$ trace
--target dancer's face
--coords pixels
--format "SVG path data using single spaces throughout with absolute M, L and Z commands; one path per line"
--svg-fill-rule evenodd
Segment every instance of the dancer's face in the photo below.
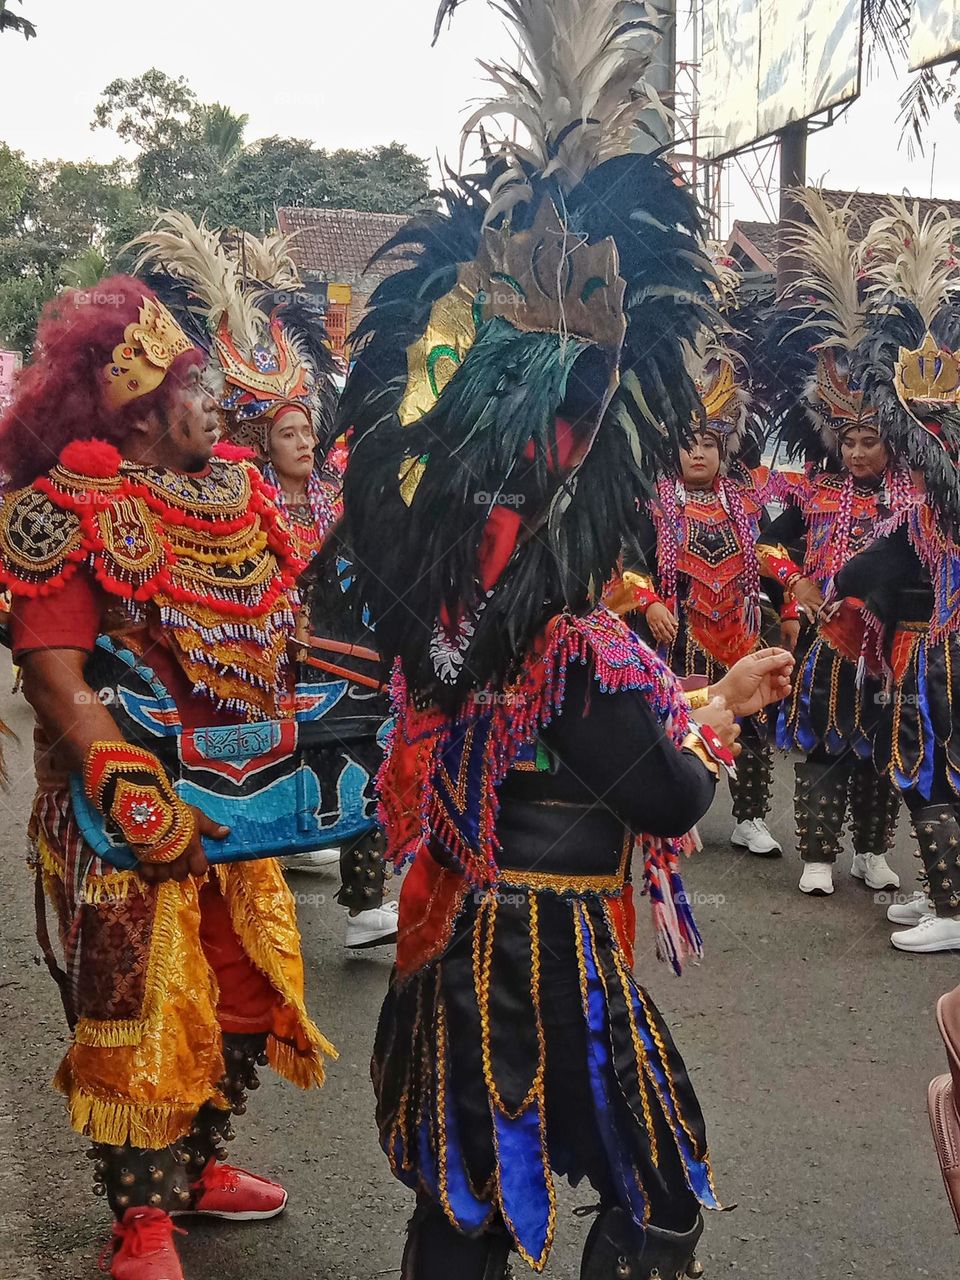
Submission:
M 283 412 L 275 420 L 269 435 L 269 458 L 280 479 L 289 483 L 303 483 L 313 470 L 317 442 L 312 424 L 301 410 L 291 409 Z
M 705 489 L 710 487 L 716 479 L 719 472 L 721 460 L 719 444 L 715 437 L 709 434 L 698 434 L 692 440 L 689 449 L 680 449 L 682 476 L 685 486 L 692 489 Z
M 844 434 L 841 441 L 841 460 L 844 466 L 856 480 L 867 481 L 878 479 L 883 475 L 890 462 L 889 450 L 876 430 L 870 426 L 849 428 Z
M 136 461 L 187 472 L 201 471 L 208 463 L 219 435 L 220 417 L 216 400 L 202 385 L 200 368 L 194 365 L 179 380 L 164 408 L 155 410 L 133 425 L 131 433 L 124 445 L 124 454 Z

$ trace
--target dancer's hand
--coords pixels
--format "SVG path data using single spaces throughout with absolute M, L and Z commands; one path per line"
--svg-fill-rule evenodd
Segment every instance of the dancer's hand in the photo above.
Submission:
M 722 696 L 714 696 L 706 705 L 694 712 L 693 716 L 699 724 L 706 725 L 713 729 L 721 744 L 730 750 L 734 757 L 738 756 L 741 749 L 737 741 L 742 729 L 733 713 Z
M 647 609 L 644 616 L 652 637 L 657 645 L 671 645 L 676 640 L 678 632 L 678 620 L 671 610 L 663 603 L 658 601 L 652 603 Z
M 142 862 L 138 864 L 138 871 L 142 879 L 149 883 L 161 883 L 169 880 L 184 881 L 188 876 L 203 877 L 207 872 L 209 864 L 200 839 L 205 836 L 220 840 L 228 837 L 230 829 L 222 824 L 216 823 L 195 806 L 191 806 L 195 820 L 195 828 L 191 843 L 180 857 L 168 863 L 152 863 Z
M 813 622 L 824 603 L 824 598 L 819 586 L 809 578 L 799 578 L 790 585 L 790 592 L 809 620 Z
M 748 716 L 789 695 L 791 689 L 790 678 L 794 665 L 794 657 L 784 649 L 768 648 L 747 655 L 736 663 L 710 690 L 722 698 L 736 716 Z
M 783 619 L 780 624 L 780 637 L 783 648 L 791 653 L 795 652 L 799 640 L 800 624 L 798 620 L 794 619 Z

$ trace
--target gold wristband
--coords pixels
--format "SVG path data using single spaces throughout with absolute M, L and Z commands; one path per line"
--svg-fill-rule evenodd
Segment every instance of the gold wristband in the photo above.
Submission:
M 688 703 L 689 709 L 693 711 L 701 709 L 709 703 L 712 697 L 711 688 L 709 685 L 702 688 L 687 692 L 684 695 Z
M 720 778 L 720 768 L 717 762 L 711 758 L 700 736 L 695 733 L 688 733 L 682 743 L 682 747 L 695 755 L 716 778 Z

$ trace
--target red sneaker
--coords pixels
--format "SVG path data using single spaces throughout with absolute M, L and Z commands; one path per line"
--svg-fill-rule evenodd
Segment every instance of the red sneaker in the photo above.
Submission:
M 136 1206 L 127 1209 L 122 1220 L 114 1223 L 112 1240 L 99 1261 L 101 1270 L 106 1272 L 105 1264 L 112 1248 L 109 1271 L 114 1280 L 185 1280 L 173 1239 L 174 1232 L 185 1236 L 185 1231 L 175 1227 L 167 1213 L 155 1208 Z
M 194 1199 L 191 1208 L 173 1211 L 174 1215 L 191 1214 L 214 1217 L 237 1221 L 247 1221 L 273 1218 L 282 1212 L 288 1199 L 285 1189 L 277 1183 L 239 1168 L 212 1160 L 206 1167 L 201 1177 L 193 1186 Z

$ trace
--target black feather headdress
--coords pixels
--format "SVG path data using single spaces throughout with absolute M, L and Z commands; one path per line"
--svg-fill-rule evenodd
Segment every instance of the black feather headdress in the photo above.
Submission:
M 960 279 L 956 247 L 960 241 L 960 222 L 943 206 L 921 216 L 918 205 L 891 199 L 889 213 L 874 223 L 872 233 L 878 264 L 874 271 L 865 325 L 866 332 L 854 356 L 855 370 L 866 396 L 877 411 L 880 429 L 892 451 L 924 474 L 926 490 L 955 537 L 960 533 L 960 326 Z
M 868 419 L 873 411 L 864 398 L 852 366 L 852 355 L 865 333 L 867 294 L 875 265 L 872 229 L 860 238 L 853 233 L 852 195 L 842 206 L 831 205 L 817 188 L 803 188 L 796 192 L 808 220 L 791 225 L 792 248 L 803 263 L 803 275 L 791 285 L 784 308 L 773 313 L 751 368 L 767 408 L 772 434 L 784 443 L 788 457 L 826 468 L 837 468 L 840 437 L 846 429 Z
M 486 67 L 503 94 L 474 115 L 471 125 L 501 113 L 522 120 L 531 138 L 486 146 L 487 165 L 481 175 L 449 176 L 438 209 L 418 216 L 383 249 L 410 264 L 380 285 L 353 338 L 354 366 L 341 401 L 341 425 L 354 429 L 345 490 L 350 553 L 385 656 L 400 658 L 414 693 L 455 707 L 472 691 L 503 680 L 551 611 L 588 607 L 613 569 L 641 487 L 662 467 L 676 467 L 678 446 L 701 410 L 683 352 L 715 318 L 711 265 L 702 248 L 697 206 L 660 155 L 633 152 L 640 113 L 651 105 L 641 86 L 655 49 L 647 5 L 593 0 L 506 0 L 524 59 L 522 68 Z
M 160 218 L 153 229 L 131 242 L 141 249 L 136 269 L 145 275 L 194 339 L 211 354 L 211 362 L 221 373 L 220 397 L 232 438 L 265 454 L 269 419 L 285 404 L 301 405 L 310 415 L 324 454 L 332 443 L 336 401 L 334 378 L 336 366 L 328 344 L 322 302 L 304 286 L 289 252 L 289 237 L 269 235 L 260 239 L 244 232 L 217 232 L 179 212 L 168 212 Z

